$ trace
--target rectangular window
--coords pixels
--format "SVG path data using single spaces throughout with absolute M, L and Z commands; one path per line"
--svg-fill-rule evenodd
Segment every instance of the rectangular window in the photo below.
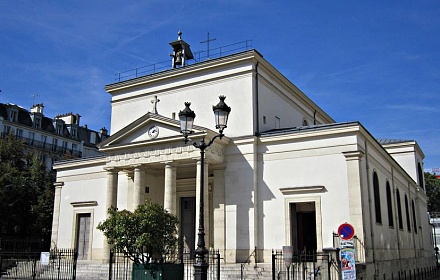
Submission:
M 76 128 L 71 128 L 71 137 L 76 138 L 77 138 L 77 132 Z
M 36 128 L 40 128 L 41 126 L 41 119 L 39 117 L 35 116 L 34 123 L 34 127 Z
M 23 137 L 23 130 L 21 129 L 16 129 L 16 137 L 20 137 L 19 138 Z
M 62 146 L 63 144 L 63 152 L 66 153 L 67 151 L 68 142 L 64 141 L 63 140 Z
M 78 145 L 73 143 L 72 145 L 72 149 L 73 151 L 77 151 L 78 149 Z
M 35 133 L 33 132 L 29 132 L 29 139 L 34 140 L 35 138 Z
M 9 134 L 11 130 L 11 127 L 10 126 L 6 126 L 5 124 L 4 129 L 5 134 Z
M 280 118 L 276 116 L 275 117 L 275 129 L 279 129 L 280 127 Z
M 55 151 L 56 151 L 58 144 L 58 139 L 54 139 L 56 138 L 52 139 L 52 150 Z
M 91 132 L 90 137 L 90 143 L 92 144 L 96 144 L 96 134 L 93 132 Z

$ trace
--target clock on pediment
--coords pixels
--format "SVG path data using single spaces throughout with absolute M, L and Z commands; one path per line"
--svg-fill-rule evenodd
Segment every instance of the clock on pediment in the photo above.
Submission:
M 151 139 L 155 139 L 159 134 L 159 128 L 157 126 L 153 126 L 149 128 L 148 131 L 148 135 Z

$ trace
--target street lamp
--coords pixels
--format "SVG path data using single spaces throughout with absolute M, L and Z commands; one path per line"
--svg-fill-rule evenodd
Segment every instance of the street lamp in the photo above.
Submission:
M 206 144 L 203 136 L 202 140 L 199 143 L 195 142 L 192 143 L 194 147 L 200 149 L 201 158 L 200 163 L 201 163 L 200 170 L 201 171 L 200 178 L 200 196 L 199 219 L 198 237 L 197 246 L 195 253 L 197 257 L 196 263 L 194 264 L 195 274 L 195 280 L 207 280 L 207 274 L 208 264 L 205 259 L 205 256 L 208 252 L 205 246 L 204 217 L 204 165 L 205 149 L 209 147 L 217 137 L 221 139 L 224 136 L 223 131 L 227 126 L 228 117 L 231 110 L 231 108 L 224 103 L 226 96 L 219 96 L 220 101 L 217 105 L 213 106 L 213 109 L 215 117 L 216 128 L 219 130 L 219 134 L 214 137 Z M 188 135 L 192 133 L 192 128 L 195 116 L 195 113 L 189 108 L 191 104 L 190 102 L 185 102 L 185 109 L 179 112 L 179 117 L 181 129 L 181 133 L 183 134 L 185 143 L 189 142 Z

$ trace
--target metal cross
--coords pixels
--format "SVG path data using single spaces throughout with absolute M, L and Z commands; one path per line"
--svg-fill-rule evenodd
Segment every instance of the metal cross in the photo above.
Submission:
M 155 95 L 153 100 L 151 100 L 151 103 L 153 103 L 153 112 L 154 114 L 158 114 L 157 107 L 157 103 L 160 102 L 160 99 L 156 98 L 158 97 L 156 96 Z
M 211 58 L 209 57 L 210 55 L 209 56 L 210 48 L 210 41 L 215 41 L 216 39 L 217 38 L 210 39 L 210 35 L 208 31 L 207 36 L 207 40 L 199 42 L 202 43 L 207 43 L 207 59 Z

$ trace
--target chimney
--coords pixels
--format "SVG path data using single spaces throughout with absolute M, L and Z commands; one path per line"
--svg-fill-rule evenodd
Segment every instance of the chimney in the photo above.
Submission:
M 104 127 L 100 129 L 100 134 L 103 136 L 107 136 L 108 134 L 108 130 Z
M 38 104 L 36 104 L 31 107 L 31 112 L 34 113 L 38 113 L 43 114 L 43 109 L 44 107 L 42 103 Z

